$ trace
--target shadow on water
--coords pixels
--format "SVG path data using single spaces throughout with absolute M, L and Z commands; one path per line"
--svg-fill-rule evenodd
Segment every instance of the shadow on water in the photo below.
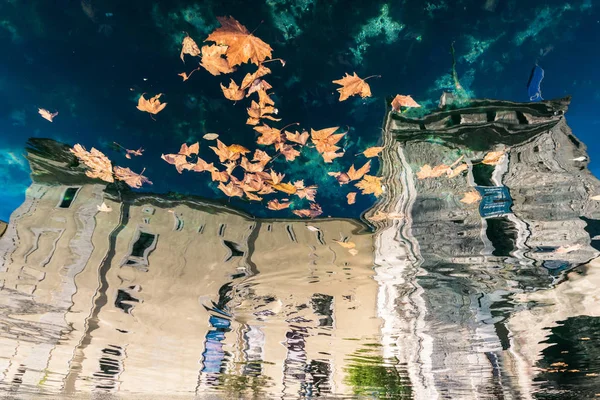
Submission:
M 455 107 L 451 103 L 421 118 L 390 112 L 385 123 L 381 169 L 387 192 L 360 220 L 324 218 L 314 220 L 259 218 L 216 202 L 197 197 L 134 192 L 121 185 L 91 180 L 65 145 L 50 140 L 32 139 L 27 150 L 33 181 L 25 200 L 0 231 L 0 389 L 15 398 L 114 396 L 125 398 L 307 398 L 505 398 L 591 398 L 599 391 L 597 358 L 600 274 L 597 258 L 600 183 L 587 171 L 587 152 L 565 123 L 568 98 L 533 105 L 480 99 Z M 443 173 L 425 173 L 427 164 Z

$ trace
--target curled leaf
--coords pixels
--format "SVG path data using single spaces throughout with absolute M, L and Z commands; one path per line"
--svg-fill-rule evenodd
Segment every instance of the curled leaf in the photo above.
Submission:
M 52 113 L 45 109 L 39 108 L 38 107 L 38 112 L 42 117 L 50 122 L 53 122 L 53 118 L 57 116 L 58 114 L 58 112 L 56 112 Z
M 153 183 L 147 179 L 149 178 L 142 175 L 144 170 L 139 174 L 132 171 L 128 168 L 123 168 L 115 165 L 114 170 L 114 174 L 116 179 L 121 180 L 131 187 L 136 188 L 140 188 L 144 183 L 151 184 Z
M 184 58 L 184 54 L 187 54 L 195 57 L 200 55 L 200 50 L 195 42 L 189 35 L 185 37 L 184 38 L 182 42 L 182 49 L 180 55 L 181 61 L 185 62 Z
M 288 183 L 279 183 L 272 185 L 273 189 L 286 193 L 291 195 L 296 193 L 297 192 L 297 188 L 293 185 Z
M 160 112 L 166 107 L 167 103 L 162 103 L 158 100 L 162 96 L 162 92 L 149 99 L 145 99 L 143 94 L 139 97 L 137 108 L 141 111 L 147 112 L 154 115 Z
M 352 76 L 346 73 L 344 77 L 338 80 L 334 80 L 333 82 L 342 86 L 336 90 L 340 93 L 339 101 L 344 101 L 349 97 L 353 95 L 359 95 L 363 98 L 371 96 L 370 86 L 354 72 Z
M 112 164 L 110 160 L 101 152 L 94 148 L 92 148 L 90 152 L 86 151 L 84 147 L 79 144 L 77 144 L 70 150 L 88 169 L 86 172 L 86 176 L 93 178 L 97 178 L 110 183 L 114 182 Z
M 347 203 L 350 205 L 355 204 L 356 198 L 357 193 L 355 192 L 351 192 L 347 194 Z
M 289 208 L 290 204 L 290 202 L 279 202 L 279 200 L 275 199 L 274 200 L 270 200 L 267 204 L 267 208 L 271 210 L 280 210 L 284 209 Z
M 292 212 L 296 215 L 302 217 L 314 218 L 322 214 L 322 210 L 320 206 L 316 203 L 311 203 L 309 209 L 305 209 L 293 210 Z
M 413 108 L 420 107 L 422 107 L 417 103 L 416 103 L 410 95 L 396 95 L 391 104 L 393 110 L 397 112 L 398 111 L 400 111 L 401 107 Z
M 232 78 L 228 87 L 226 87 L 222 84 L 220 84 L 223 93 L 226 98 L 233 101 L 237 101 L 243 99 L 245 95 L 245 94 L 244 90 L 240 90 L 238 85 L 237 85 L 233 79 Z
M 473 190 L 464 194 L 463 198 L 459 201 L 466 204 L 471 204 L 479 202 L 481 200 L 481 196 L 478 191 Z
M 381 182 L 382 178 L 368 175 L 364 175 L 363 179 L 354 186 L 360 189 L 362 194 L 374 194 L 377 198 L 383 193 L 383 188 Z
M 487 153 L 482 161 L 483 164 L 492 165 L 496 165 L 501 161 L 505 154 L 505 152 L 503 151 L 495 151 Z

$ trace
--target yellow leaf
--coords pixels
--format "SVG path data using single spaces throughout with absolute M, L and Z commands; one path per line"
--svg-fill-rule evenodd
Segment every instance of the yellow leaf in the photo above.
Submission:
M 481 199 L 481 195 L 476 191 L 472 191 L 465 193 L 463 198 L 460 201 L 466 204 L 471 204 L 479 202 Z
M 367 148 L 362 154 L 366 156 L 364 157 L 371 158 L 377 156 L 383 149 L 385 147 L 369 147 L 371 148 Z
M 378 198 L 383 192 L 383 188 L 381 182 L 382 178 L 368 175 L 364 175 L 363 179 L 355 185 L 357 188 L 361 189 L 362 194 L 373 194 Z
M 291 195 L 296 193 L 297 192 L 297 188 L 293 185 L 288 183 L 277 183 L 279 184 L 275 184 L 272 186 L 275 190 L 283 192 Z

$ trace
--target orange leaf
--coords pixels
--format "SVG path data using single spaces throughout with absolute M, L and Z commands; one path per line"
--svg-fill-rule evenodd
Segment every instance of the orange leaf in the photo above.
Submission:
M 364 157 L 371 158 L 377 156 L 383 149 L 385 147 L 369 147 L 371 148 L 367 148 L 362 154 L 366 156 Z
M 206 41 L 213 41 L 218 44 L 228 46 L 226 54 L 230 68 L 231 67 L 245 63 L 249 61 L 258 65 L 267 58 L 271 57 L 272 48 L 266 43 L 257 37 L 253 35 L 242 25 L 232 17 L 217 17 L 217 20 L 221 23 L 222 27 L 218 28 L 207 37 Z
M 261 64 L 260 64 L 255 72 L 251 74 L 247 73 L 245 77 L 243 78 L 241 86 L 242 89 L 246 89 L 257 79 L 261 77 L 271 73 L 270 69 Z
M 197 155 L 199 152 L 199 143 L 197 142 L 188 147 L 186 143 L 182 143 L 179 153 L 180 154 L 187 156 Z
M 481 195 L 476 191 L 472 191 L 465 193 L 463 198 L 460 201 L 466 204 L 472 204 L 477 202 L 481 199 Z
M 229 178 L 229 174 L 225 171 L 220 171 L 216 168 L 215 168 L 211 170 L 210 169 L 211 175 L 212 182 L 213 181 L 225 182 L 230 179 Z
M 457 176 L 463 172 L 464 171 L 468 169 L 468 165 L 466 164 L 462 164 L 457 167 L 453 169 L 449 169 L 447 172 L 448 179 L 449 178 L 453 178 Z
M 305 217 L 314 218 L 322 214 L 322 210 L 320 206 L 316 203 L 311 203 L 309 209 L 305 209 L 295 210 L 291 211 L 296 215 L 297 215 L 301 217 Z
M 248 89 L 248 92 L 246 96 L 247 97 L 256 92 L 261 92 L 263 93 L 263 97 L 268 96 L 265 92 L 273 87 L 269 84 L 269 83 L 262 79 L 256 79 L 250 86 Z M 269 99 L 272 104 L 272 100 Z
M 331 176 L 335 177 L 338 182 L 341 185 L 339 186 L 346 184 L 350 182 L 350 178 L 346 173 L 342 172 L 328 172 L 328 175 Z
M 158 100 L 162 95 L 162 93 L 149 99 L 145 99 L 143 94 L 139 97 L 137 108 L 141 111 L 147 112 L 151 114 L 156 114 L 163 110 L 166 107 L 167 103 L 162 103 Z
M 294 161 L 296 157 L 300 155 L 300 152 L 296 150 L 293 146 L 285 144 L 283 144 L 279 150 L 280 153 L 285 156 L 286 161 Z
M 244 154 L 250 151 L 242 146 L 236 145 L 227 146 L 217 139 L 217 147 L 209 146 L 215 153 L 219 158 L 220 162 L 230 161 L 234 161 L 240 158 L 240 153 Z
M 297 132 L 293 133 L 287 131 L 284 131 L 287 140 L 293 142 L 303 145 L 305 145 L 306 144 L 309 137 L 309 133 L 305 131 L 304 130 L 301 134 L 296 131 Z
M 284 174 L 274 172 L 272 169 L 270 172 L 270 176 L 271 180 L 274 185 L 280 183 L 285 176 Z
M 250 192 L 244 191 L 245 194 L 248 199 L 254 201 L 261 201 L 263 198 L 254 194 Z
M 347 177 L 348 176 L 350 180 L 357 180 L 361 179 L 364 175 L 370 171 L 370 160 L 362 166 L 359 170 L 355 170 L 354 165 L 354 164 L 351 166 L 347 173 Z
M 391 104 L 393 110 L 395 111 L 399 111 L 401 107 L 408 107 L 410 108 L 421 107 L 419 104 L 414 101 L 410 95 L 396 95 Z
M 294 185 L 287 183 L 277 183 L 279 184 L 275 184 L 272 186 L 275 190 L 283 192 L 292 195 L 290 194 L 294 194 L 298 191 Z
M 258 137 L 257 142 L 258 144 L 267 145 L 271 145 L 280 142 L 282 139 L 280 130 L 270 127 L 264 123 L 262 126 L 257 126 L 252 128 L 262 135 Z
M 340 127 L 334 127 L 330 128 L 327 128 L 315 131 L 314 129 L 311 129 L 311 140 L 315 145 L 317 151 L 322 154 L 325 153 L 333 153 L 337 151 L 340 147 L 336 146 L 336 143 L 338 143 L 346 133 L 338 134 L 332 134 Z
M 301 199 L 305 198 L 310 201 L 315 201 L 315 197 L 317 192 L 317 185 L 313 185 L 306 187 L 304 185 L 304 180 L 300 180 L 293 183 L 297 190 L 296 195 Z
M 351 192 L 347 194 L 347 203 L 350 205 L 355 204 L 356 198 L 357 193 L 355 192 Z
M 186 156 L 182 154 L 162 154 L 161 157 L 163 160 L 170 164 L 175 165 L 176 169 L 179 173 L 186 169 L 191 169 L 195 166 L 188 162 Z
M 50 122 L 53 122 L 53 118 L 58 115 L 58 112 L 52 113 L 51 113 L 47 110 L 46 109 L 38 108 L 38 112 L 42 117 Z
M 200 50 L 195 42 L 189 35 L 185 37 L 184 38 L 182 42 L 182 49 L 180 55 L 181 61 L 185 62 L 184 58 L 184 54 L 187 54 L 195 57 L 200 55 Z
M 86 176 L 93 178 L 97 178 L 110 183 L 114 182 L 112 164 L 110 160 L 101 152 L 94 148 L 92 148 L 90 152 L 86 151 L 84 147 L 79 144 L 77 144 L 69 151 L 72 153 L 85 165 L 90 169 L 86 171 Z
M 218 184 L 218 188 L 229 197 L 242 197 L 244 193 L 243 190 L 236 185 L 232 182 L 231 182 L 226 185 L 225 186 L 222 182 Z
M 233 72 L 235 69 L 230 67 L 227 59 L 223 57 L 227 51 L 227 46 L 210 45 L 212 46 L 203 46 L 201 50 L 202 54 L 202 62 L 199 64 L 203 67 L 210 73 L 215 76 L 219 75 L 222 73 L 224 74 Z
M 153 184 L 146 177 L 142 175 L 143 171 L 139 174 L 135 173 L 128 168 L 123 168 L 118 166 L 114 166 L 114 172 L 115 178 L 123 181 L 131 187 L 136 188 L 140 188 L 144 183 Z
M 243 99 L 245 95 L 244 91 L 239 89 L 238 85 L 231 79 L 229 86 L 230 87 L 226 87 L 222 84 L 220 84 L 222 90 L 225 97 L 230 100 L 235 101 L 237 101 Z
M 256 149 L 253 157 L 253 161 L 261 163 L 262 165 L 266 165 L 271 159 L 271 157 L 265 152 L 259 149 Z
M 250 163 L 248 159 L 246 157 L 242 157 L 241 159 L 240 166 L 245 170 L 250 173 L 259 172 L 264 170 L 264 164 L 260 163 Z
M 338 240 L 334 239 L 332 240 L 341 246 L 345 248 L 350 249 L 356 247 L 356 244 L 353 242 L 345 242 Z
M 289 208 L 290 204 L 290 202 L 281 202 L 280 204 L 279 200 L 275 199 L 274 200 L 270 200 L 267 205 L 267 208 L 271 210 L 280 210 L 284 209 Z
M 501 161 L 505 154 L 505 152 L 501 150 L 502 151 L 496 151 L 487 153 L 482 161 L 483 164 L 492 165 L 496 165 Z
M 330 152 L 326 152 L 322 153 L 322 156 L 325 163 L 330 163 L 336 158 L 341 157 L 346 153 L 338 153 L 331 151 Z
M 344 77 L 338 80 L 334 80 L 333 82 L 342 86 L 336 90 L 340 93 L 339 101 L 344 101 L 350 96 L 358 94 L 363 98 L 371 96 L 370 86 L 362 79 L 357 76 L 354 71 L 354 75 L 350 75 L 346 73 Z
M 196 163 L 194 164 L 189 164 L 193 166 L 189 169 L 196 172 L 212 171 L 216 169 L 213 163 L 208 163 L 202 159 L 198 158 Z
M 416 174 L 418 179 L 423 180 L 421 179 L 441 177 L 441 175 L 451 173 L 452 170 L 449 166 L 442 164 L 433 168 L 428 164 L 426 164 L 421 167 L 420 171 Z
M 354 185 L 361 190 L 361 194 L 373 194 L 378 198 L 383 192 L 383 188 L 381 182 L 382 178 L 368 175 L 365 175 L 362 180 Z

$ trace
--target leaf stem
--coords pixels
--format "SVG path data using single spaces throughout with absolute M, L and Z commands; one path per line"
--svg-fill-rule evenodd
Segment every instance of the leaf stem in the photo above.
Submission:
M 373 78 L 377 77 L 375 78 L 381 78 L 381 75 L 371 75 L 371 76 L 364 78 L 363 81 L 366 81 L 368 79 Z

